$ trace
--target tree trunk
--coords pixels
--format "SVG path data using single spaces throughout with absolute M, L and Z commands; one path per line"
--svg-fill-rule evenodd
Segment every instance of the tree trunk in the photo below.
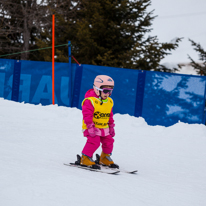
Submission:
M 25 14 L 24 19 L 24 25 L 23 29 L 24 27 L 23 34 L 23 43 L 24 41 L 23 46 L 23 51 L 21 51 L 25 53 L 22 53 L 21 55 L 21 60 L 28 60 L 29 54 L 29 52 L 25 52 L 26 51 L 30 50 L 29 49 L 30 32 L 30 31 L 28 27 L 27 17 Z
M 25 53 L 22 53 L 21 56 L 21 60 L 28 60 L 29 54 L 29 52 L 25 52 L 26 51 L 30 50 L 29 49 L 30 32 L 29 27 L 29 22 L 28 24 L 29 18 L 28 11 L 27 11 L 29 6 L 27 1 L 25 7 L 22 6 L 22 11 L 24 15 L 23 20 L 24 18 L 23 31 L 23 51 L 21 51 Z

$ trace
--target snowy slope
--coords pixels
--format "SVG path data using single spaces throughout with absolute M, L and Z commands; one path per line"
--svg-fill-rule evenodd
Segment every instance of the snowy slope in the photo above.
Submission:
M 82 116 L 80 110 L 72 108 L 23 104 L 0 99 L 0 205 L 5 206 L 66 206 L 70 205 L 75 206 L 88 206 L 94 204 L 100 206 L 110 205 L 147 206 L 206 206 L 206 148 L 206 128 L 204 125 L 179 123 L 171 127 L 155 126 L 148 126 L 143 118 L 137 118 L 126 115 L 117 114 L 114 116 L 116 123 L 116 129 L 115 146 L 113 154 L 113 158 L 121 167 L 138 169 L 139 173 L 135 175 L 126 174 L 112 175 L 97 173 L 64 166 L 63 162 L 71 162 L 75 160 L 75 155 L 80 152 L 86 140 L 82 135 L 81 130 L 81 124 Z M 99 148 L 98 153 L 102 152 Z

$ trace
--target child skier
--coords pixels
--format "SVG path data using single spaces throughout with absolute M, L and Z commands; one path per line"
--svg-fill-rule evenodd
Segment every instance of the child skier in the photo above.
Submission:
M 99 164 L 103 164 L 115 168 L 119 168 L 119 166 L 114 163 L 110 156 L 112 152 L 113 148 L 114 139 L 113 138 L 115 135 L 113 113 L 112 108 L 113 110 L 113 100 L 108 96 L 111 96 L 114 86 L 114 82 L 112 78 L 108 76 L 104 75 L 98 75 L 94 80 L 93 89 L 88 90 L 85 95 L 85 98 L 82 103 L 83 123 L 82 127 L 83 131 L 85 137 L 87 137 L 87 141 L 82 151 L 82 155 L 81 159 L 80 164 L 91 167 L 95 169 L 100 169 L 100 167 L 94 162 L 92 158 L 95 151 L 97 150 L 101 142 L 102 146 L 102 152 L 100 157 Z

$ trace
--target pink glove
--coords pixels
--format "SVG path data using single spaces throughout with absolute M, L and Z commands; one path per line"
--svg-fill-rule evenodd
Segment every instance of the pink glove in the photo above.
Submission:
M 111 124 L 110 126 L 109 124 L 109 132 L 112 137 L 116 136 L 115 135 L 115 131 L 114 128 L 115 124 Z
M 96 135 L 96 129 L 94 123 L 87 125 L 89 135 L 92 137 L 95 137 Z

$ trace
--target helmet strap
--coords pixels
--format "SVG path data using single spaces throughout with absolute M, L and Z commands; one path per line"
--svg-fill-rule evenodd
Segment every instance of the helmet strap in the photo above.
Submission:
M 101 91 L 99 91 L 100 95 L 100 97 L 99 97 L 101 101 L 100 105 L 104 104 L 103 103 L 101 95 Z
M 97 87 L 93 84 L 93 85 L 99 92 L 99 98 L 101 102 L 100 105 L 104 104 L 103 103 L 101 95 L 101 91 L 102 93 L 101 89 Z

